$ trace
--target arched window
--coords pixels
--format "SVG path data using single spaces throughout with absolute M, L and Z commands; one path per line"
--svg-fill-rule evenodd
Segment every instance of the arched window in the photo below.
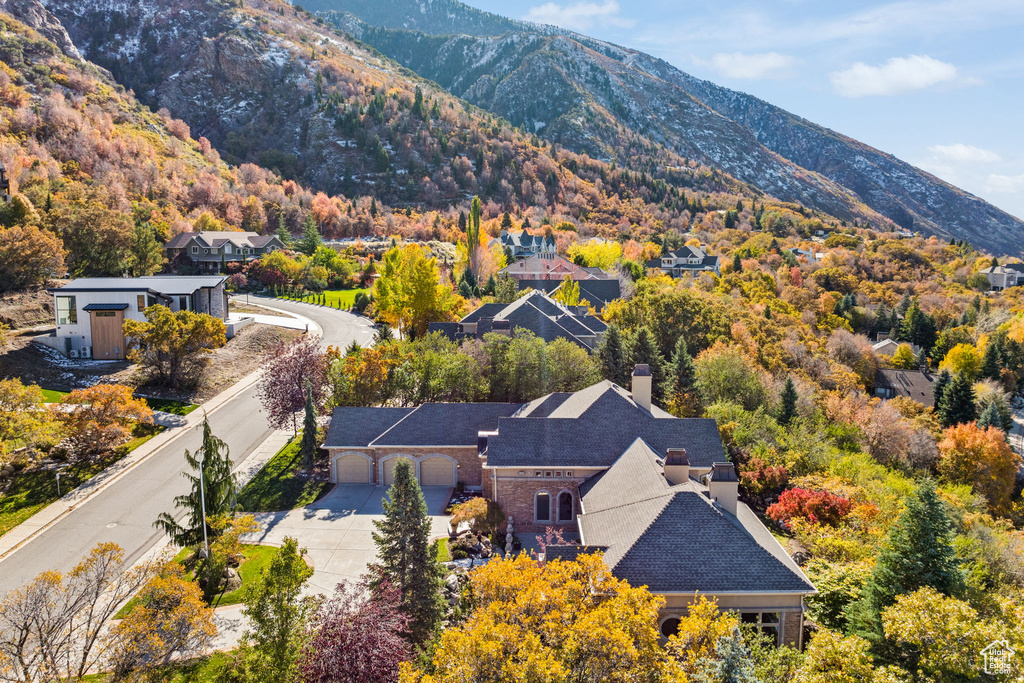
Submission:
M 574 503 L 572 493 L 565 491 L 558 495 L 558 522 L 572 522 L 574 518 Z
M 550 495 L 546 492 L 538 492 L 535 496 L 535 521 L 540 522 L 551 522 L 551 514 Z
M 671 617 L 663 621 L 660 628 L 662 635 L 667 638 L 677 634 L 680 622 L 679 618 Z

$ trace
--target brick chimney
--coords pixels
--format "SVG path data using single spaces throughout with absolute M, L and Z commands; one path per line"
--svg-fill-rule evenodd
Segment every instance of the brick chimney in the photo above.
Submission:
M 650 411 L 651 407 L 652 393 L 652 378 L 649 366 L 646 364 L 637 364 L 632 374 L 632 396 L 635 403 L 646 410 Z
M 738 479 L 733 463 L 714 463 L 708 481 L 708 495 L 724 509 L 733 515 L 737 515 L 738 495 Z
M 663 472 L 666 479 L 670 484 L 675 485 L 683 483 L 689 479 L 690 467 L 686 449 L 679 449 L 669 448 L 667 452 L 666 458 L 664 463 Z

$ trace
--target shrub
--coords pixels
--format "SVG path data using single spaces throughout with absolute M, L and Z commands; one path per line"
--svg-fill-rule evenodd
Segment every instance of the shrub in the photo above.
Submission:
M 798 518 L 813 523 L 836 527 L 852 508 L 850 499 L 822 490 L 815 491 L 799 488 L 794 488 L 783 492 L 778 501 L 767 509 L 768 517 L 786 526 L 794 519 Z

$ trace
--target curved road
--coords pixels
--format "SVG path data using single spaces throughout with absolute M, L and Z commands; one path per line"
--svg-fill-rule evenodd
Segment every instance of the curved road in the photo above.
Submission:
M 106 488 L 85 501 L 46 530 L 0 561 L 0 596 L 26 583 L 45 570 L 68 571 L 100 542 L 115 542 L 125 550 L 129 562 L 133 562 L 151 548 L 163 534 L 151 525 L 161 512 L 174 510 L 173 498 L 188 491 L 187 481 L 181 475 L 185 469 L 184 450 L 194 450 L 201 445 L 201 427 L 193 427 L 186 433 L 155 452 Z M 274 432 L 262 414 L 253 385 L 208 414 L 213 432 L 228 444 L 233 462 L 240 463 Z M 258 302 L 308 318 L 321 327 L 323 345 L 347 346 L 354 340 L 363 345 L 371 344 L 374 330 L 366 319 L 341 311 L 297 302 L 257 299 Z

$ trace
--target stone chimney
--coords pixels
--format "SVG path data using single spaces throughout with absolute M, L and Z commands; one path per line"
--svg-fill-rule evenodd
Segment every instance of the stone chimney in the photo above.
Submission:
M 664 464 L 663 472 L 666 479 L 670 484 L 675 485 L 683 483 L 689 479 L 690 467 L 687 455 L 686 449 L 681 449 L 669 448 L 666 457 Z
M 636 365 L 632 375 L 632 396 L 635 403 L 646 410 L 650 411 L 651 407 L 652 393 L 652 378 L 649 366 L 645 363 Z
M 738 479 L 733 463 L 714 463 L 708 481 L 708 493 L 712 500 L 716 501 L 721 507 L 733 515 L 737 515 L 738 495 Z

